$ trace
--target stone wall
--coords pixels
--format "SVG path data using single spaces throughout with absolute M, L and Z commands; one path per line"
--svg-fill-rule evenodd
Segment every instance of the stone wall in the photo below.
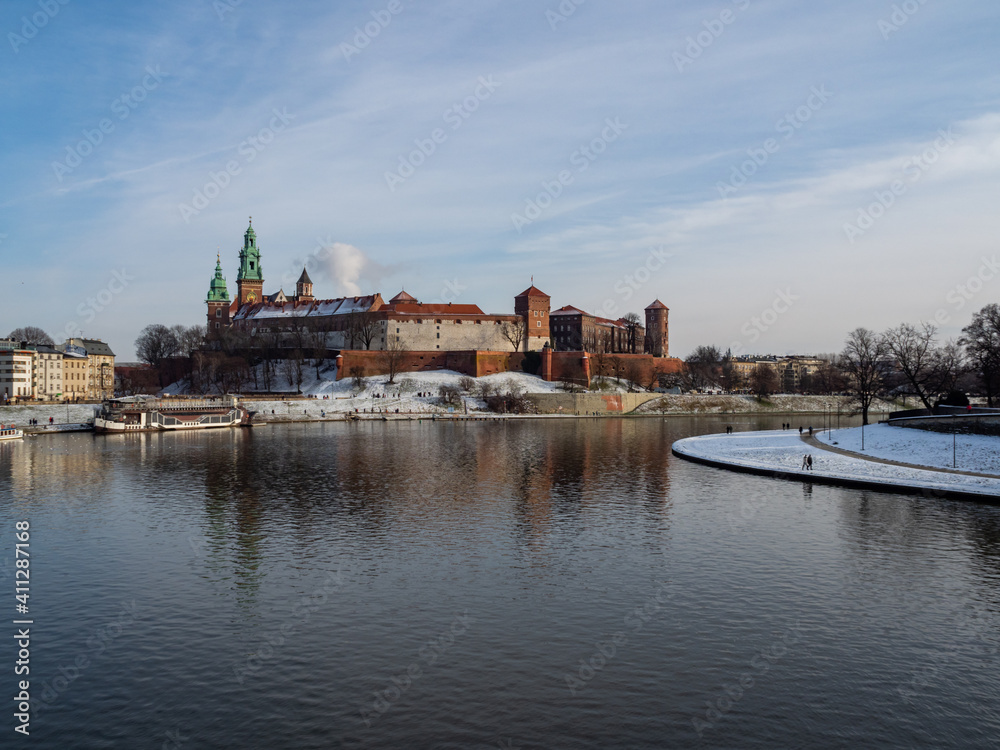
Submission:
M 897 419 L 890 419 L 889 424 L 893 426 L 924 430 L 950 434 L 956 431 L 961 434 L 1000 435 L 1000 415 L 971 415 L 924 417 Z
M 628 414 L 643 404 L 662 397 L 662 394 L 639 393 L 613 394 L 589 393 L 574 394 L 568 393 L 549 393 L 545 394 L 530 394 L 526 396 L 535 406 L 540 414 L 568 414 L 577 415 L 600 414 Z

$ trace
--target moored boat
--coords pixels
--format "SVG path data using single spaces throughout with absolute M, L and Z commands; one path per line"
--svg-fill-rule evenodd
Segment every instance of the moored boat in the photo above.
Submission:
M 0 425 L 0 440 L 10 440 L 23 438 L 23 431 L 12 426 Z
M 154 398 L 130 397 L 105 400 L 94 417 L 94 431 L 104 433 L 199 429 L 231 427 L 239 425 L 248 417 L 248 413 L 234 395 L 214 398 Z

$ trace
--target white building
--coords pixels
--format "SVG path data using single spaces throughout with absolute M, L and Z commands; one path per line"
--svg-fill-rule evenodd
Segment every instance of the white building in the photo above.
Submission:
M 33 350 L 21 347 L 21 343 L 10 340 L 4 339 L 0 341 L 0 402 L 7 403 L 23 399 L 30 399 L 34 397 L 34 359 L 36 354 Z

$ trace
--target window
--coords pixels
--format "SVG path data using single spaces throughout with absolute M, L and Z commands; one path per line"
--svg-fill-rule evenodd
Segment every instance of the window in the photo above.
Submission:
M 439 339 L 440 339 L 440 333 L 439 331 L 436 335 L 436 338 Z
M 541 326 L 541 321 L 537 321 L 536 325 L 539 329 Z

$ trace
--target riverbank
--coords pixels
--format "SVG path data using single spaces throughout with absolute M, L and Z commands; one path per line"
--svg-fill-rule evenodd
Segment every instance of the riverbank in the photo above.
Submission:
M 936 497 L 959 497 L 1000 502 L 1000 475 L 991 475 L 987 472 L 959 473 L 907 464 L 906 435 L 891 451 L 887 446 L 878 461 L 864 455 L 823 449 L 818 441 L 801 438 L 796 430 L 739 433 L 693 437 L 680 440 L 673 444 L 672 452 L 679 457 L 715 467 L 805 482 L 921 494 Z M 843 440 L 853 446 L 853 433 L 860 433 L 860 427 L 835 431 L 828 440 L 838 444 Z M 807 453 L 813 456 L 812 470 L 803 468 L 803 458 Z M 866 451 L 868 447 L 868 435 L 876 428 L 866 427 Z M 1000 439 L 994 438 L 994 451 L 1000 446 Z

